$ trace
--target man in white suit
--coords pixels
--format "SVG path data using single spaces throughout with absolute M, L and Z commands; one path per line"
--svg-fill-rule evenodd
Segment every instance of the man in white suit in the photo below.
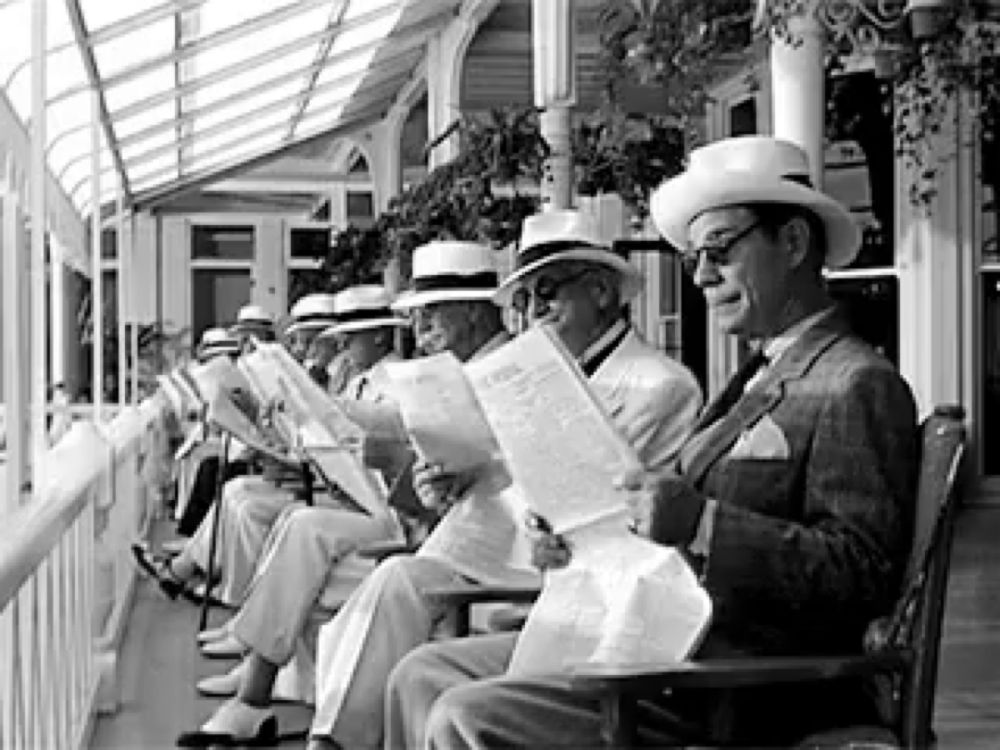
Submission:
M 624 318 L 622 308 L 641 288 L 641 274 L 630 264 L 610 250 L 594 217 L 575 211 L 551 211 L 534 216 L 525 221 L 516 270 L 493 298 L 499 305 L 508 302 L 535 323 L 551 325 L 579 364 L 613 421 L 652 471 L 667 465 L 689 433 L 701 404 L 700 388 L 688 370 L 642 342 Z M 391 670 L 409 651 L 430 640 L 447 611 L 422 593 L 428 588 L 465 581 L 512 582 L 514 573 L 537 580 L 528 570 L 464 570 L 439 555 L 420 554 L 387 560 L 357 589 L 335 618 L 321 628 L 317 662 L 317 700 L 311 740 L 313 748 L 339 747 L 362 748 L 381 747 L 384 690 Z M 508 501 L 506 489 L 491 503 L 472 503 L 460 488 L 470 486 L 469 478 L 444 475 L 436 466 L 421 466 L 414 479 L 423 500 L 429 504 L 452 505 L 434 534 L 445 534 L 450 524 L 472 523 L 471 508 L 500 508 Z M 514 516 L 496 511 L 483 521 L 497 538 L 523 539 L 525 532 Z M 397 305 L 415 307 L 429 303 L 417 292 L 410 302 L 401 297 Z M 414 284 L 420 289 L 419 266 L 414 262 Z M 529 275 L 533 280 L 531 287 L 522 287 L 519 281 Z M 524 289 L 511 300 L 512 288 Z

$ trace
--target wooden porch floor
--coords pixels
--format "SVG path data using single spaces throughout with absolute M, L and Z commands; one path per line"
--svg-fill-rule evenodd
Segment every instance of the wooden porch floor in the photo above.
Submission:
M 1000 508 L 964 509 L 959 518 L 946 610 L 934 726 L 939 736 L 938 750 L 986 750 L 1000 746 L 1000 514 Z M 171 748 L 180 731 L 196 728 L 218 702 L 197 696 L 193 684 L 203 676 L 219 673 L 232 662 L 209 661 L 200 656 L 195 646 L 198 612 L 189 604 L 168 602 L 144 579 L 139 584 L 119 669 L 121 701 L 118 713 L 97 720 L 91 746 L 96 750 L 127 750 Z M 307 728 L 311 712 L 303 706 L 278 705 L 281 732 Z M 302 747 L 302 742 L 287 742 L 285 747 Z M 215 618 L 222 619 L 225 613 L 216 611 Z

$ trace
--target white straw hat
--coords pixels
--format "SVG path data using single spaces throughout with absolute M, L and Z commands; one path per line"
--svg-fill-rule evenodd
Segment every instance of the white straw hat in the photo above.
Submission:
M 337 322 L 336 311 L 335 295 L 328 293 L 315 293 L 304 296 L 295 303 L 290 312 L 291 322 L 285 330 L 285 336 L 301 330 L 324 329 Z
M 642 284 L 642 274 L 637 268 L 613 251 L 603 235 L 596 216 L 577 210 L 565 209 L 544 212 L 527 217 L 523 222 L 520 243 L 514 271 L 505 279 L 496 296 L 498 303 L 507 304 L 522 278 L 540 268 L 557 262 L 580 261 L 604 266 L 618 272 L 620 279 L 622 301 L 628 301 L 640 291 Z
M 218 327 L 212 327 L 207 329 L 202 333 L 196 353 L 198 360 L 204 360 L 219 355 L 228 355 L 240 353 L 240 344 L 239 340 L 230 335 L 226 329 Z
M 765 136 L 742 136 L 718 141 L 694 150 L 690 155 L 688 167 L 683 173 L 666 181 L 653 192 L 650 203 L 652 219 L 661 233 L 675 248 L 684 248 L 688 242 L 687 234 L 690 223 L 705 211 L 723 207 L 770 203 L 798 206 L 814 213 L 825 228 L 826 251 L 824 263 L 828 268 L 840 268 L 850 264 L 861 247 L 861 229 L 842 204 L 811 186 L 808 158 L 805 152 L 793 143 Z
M 381 285 L 370 284 L 350 287 L 335 295 L 335 313 L 337 322 L 323 331 L 320 336 L 335 336 L 341 334 L 391 326 L 408 326 L 408 321 L 392 312 L 391 306 L 392 298 L 388 291 Z
M 415 248 L 412 259 L 412 281 L 410 290 L 403 292 L 392 306 L 396 310 L 405 310 L 437 302 L 456 301 L 491 301 L 497 288 L 498 277 L 493 250 L 486 244 L 463 241 L 433 241 Z

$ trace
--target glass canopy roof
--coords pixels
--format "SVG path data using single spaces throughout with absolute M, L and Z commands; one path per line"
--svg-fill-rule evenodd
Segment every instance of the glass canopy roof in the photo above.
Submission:
M 91 127 L 95 85 L 101 121 L 101 203 L 115 199 L 120 178 L 127 200 L 141 203 L 184 184 L 201 183 L 228 170 L 325 133 L 345 132 L 382 117 L 422 59 L 425 41 L 453 18 L 462 0 L 47 0 L 47 158 L 51 170 L 82 215 L 91 207 Z M 0 0 L 0 86 L 24 123 L 31 121 L 31 0 Z

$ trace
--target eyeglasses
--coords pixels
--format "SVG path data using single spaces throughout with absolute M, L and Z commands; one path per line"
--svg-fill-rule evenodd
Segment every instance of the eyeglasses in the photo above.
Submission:
M 693 275 L 697 268 L 702 253 L 714 265 L 723 265 L 728 263 L 732 251 L 737 244 L 761 226 L 760 220 L 753 222 L 727 239 L 710 242 L 698 248 L 689 248 L 680 252 L 680 258 L 682 267 L 686 273 Z
M 581 278 L 592 270 L 586 268 L 560 278 L 556 278 L 543 274 L 537 278 L 532 288 L 522 286 L 515 290 L 511 298 L 511 304 L 514 310 L 522 314 L 527 314 L 531 304 L 532 299 L 539 303 L 547 305 L 553 301 L 561 288 Z

